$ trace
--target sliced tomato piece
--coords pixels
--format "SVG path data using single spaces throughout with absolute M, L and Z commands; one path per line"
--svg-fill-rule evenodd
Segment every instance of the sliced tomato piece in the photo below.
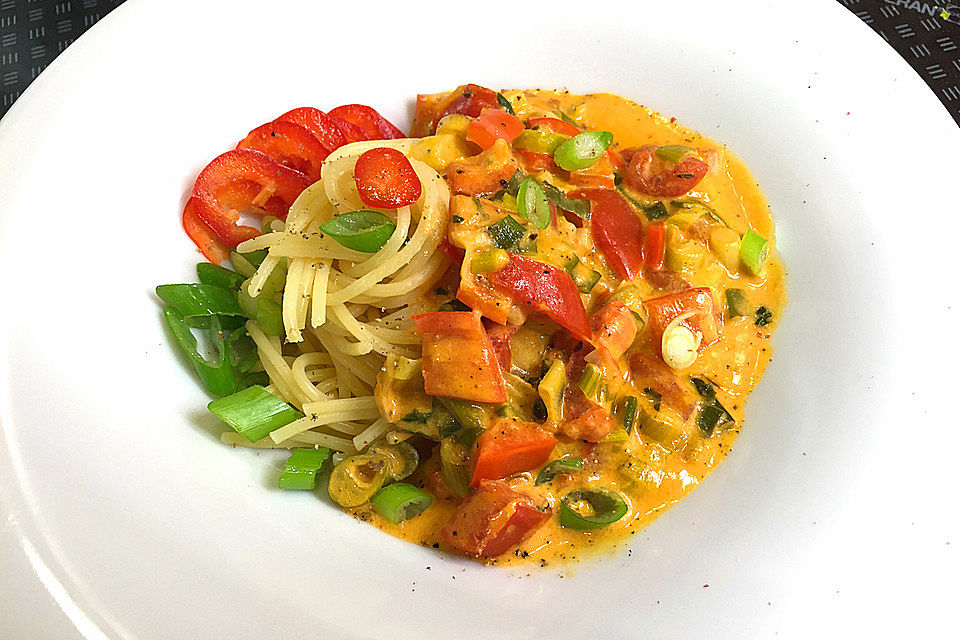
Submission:
M 330 152 L 307 128 L 291 122 L 278 120 L 261 126 L 253 130 L 237 145 L 237 149 L 250 149 L 263 152 L 277 162 L 303 173 L 313 182 L 319 180 L 322 161 Z
M 393 209 L 413 204 L 421 197 L 422 185 L 408 158 L 400 151 L 390 148 L 376 148 L 365 152 L 358 158 L 354 171 L 354 175 L 360 198 L 367 206 L 383 209 Z
M 467 126 L 466 135 L 467 140 L 476 144 L 482 149 L 488 149 L 498 140 L 502 139 L 511 144 L 524 129 L 524 125 L 516 116 L 499 109 L 486 109 L 473 121 Z
M 614 190 L 606 189 L 587 189 L 573 192 L 569 196 L 575 198 L 584 198 L 592 201 L 590 224 L 598 247 L 603 254 L 611 268 L 618 277 L 625 280 L 631 280 L 641 272 L 643 264 L 643 227 L 639 216 L 621 195 Z
M 541 429 L 536 423 L 502 420 L 491 425 L 480 437 L 477 444 L 476 460 L 470 486 L 477 487 L 481 480 L 490 480 L 503 478 L 516 473 L 533 470 L 546 462 L 556 444 L 556 438 L 551 434 Z
M 502 325 L 486 319 L 484 326 L 490 340 L 493 349 L 503 372 L 510 372 L 512 365 L 512 355 L 510 341 L 519 329 L 519 326 L 506 325 Z
M 428 395 L 456 398 L 470 401 L 498 403 L 505 402 L 507 397 L 503 375 L 489 339 L 483 327 L 479 312 L 433 312 L 412 316 L 416 331 L 422 342 L 424 389 Z
M 451 520 L 441 529 L 441 535 L 452 546 L 468 554 L 483 557 L 494 557 L 500 555 L 521 542 L 552 516 L 550 507 L 540 510 L 529 496 L 512 489 L 504 482 L 483 480 L 475 493 L 460 504 Z
M 590 324 L 593 334 L 592 342 L 595 347 L 605 349 L 613 359 L 617 359 L 631 346 L 635 339 L 638 331 L 638 323 L 631 310 L 619 301 L 615 300 L 607 303 L 590 317 Z
M 709 167 L 707 163 L 691 154 L 679 162 L 670 162 L 656 155 L 657 146 L 647 145 L 634 151 L 627 169 L 625 181 L 628 186 L 650 196 L 665 198 L 681 196 L 693 189 L 704 177 Z
M 665 256 L 665 225 L 662 221 L 648 225 L 645 231 L 643 245 L 643 256 L 644 266 L 651 271 L 659 271 L 663 269 Z
M 714 304 L 714 299 L 710 289 L 705 287 L 688 289 L 645 301 L 644 305 L 647 311 L 647 323 L 653 348 L 659 356 L 663 333 L 669 323 L 681 315 L 691 311 L 694 315 L 681 322 L 691 330 L 702 334 L 701 350 L 719 339 L 722 319 Z
M 287 112 L 277 118 L 277 120 L 291 122 L 307 129 L 320 141 L 330 153 L 346 143 L 346 139 L 333 119 L 322 111 L 313 107 L 300 107 Z
M 442 109 L 434 121 L 434 130 L 438 121 L 448 114 L 460 114 L 475 118 L 479 117 L 484 109 L 498 109 L 497 91 L 475 84 L 469 84 L 459 87 L 446 98 L 441 104 Z
M 284 220 L 289 207 L 311 182 L 308 177 L 275 161 L 264 153 L 250 149 L 240 149 L 226 152 L 217 157 L 201 171 L 195 183 L 190 205 L 193 209 L 191 217 L 195 214 L 226 246 L 234 247 L 245 240 L 261 234 L 258 228 L 237 225 L 239 212 L 256 204 Z
M 491 274 L 490 281 L 494 288 L 508 295 L 524 307 L 536 312 L 542 313 L 568 330 L 576 339 L 589 340 L 591 333 L 587 316 L 577 288 L 570 275 L 566 272 L 551 265 L 512 254 L 507 265 Z
M 365 105 L 355 104 L 339 106 L 329 111 L 329 115 L 344 120 L 357 126 L 372 140 L 381 139 L 397 139 L 407 137 L 404 133 L 373 108 Z
M 558 173 L 561 171 L 554 161 L 552 155 L 545 153 L 541 153 L 527 150 L 515 149 L 514 152 L 519 158 L 524 166 L 526 173 L 536 173 L 542 171 L 546 171 L 554 173 Z
M 610 412 L 600 406 L 591 404 L 591 408 L 572 420 L 563 421 L 560 426 L 561 431 L 570 438 L 592 442 L 599 442 L 613 430 L 614 423 Z

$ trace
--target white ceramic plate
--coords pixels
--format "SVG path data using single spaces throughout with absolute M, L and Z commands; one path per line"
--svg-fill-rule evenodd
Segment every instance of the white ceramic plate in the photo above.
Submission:
M 396 3 L 388 9 L 338 3 L 132 0 L 94 27 L 42 74 L 0 124 L 0 249 L 4 264 L 0 319 L 0 635 L 4 638 L 699 638 L 943 636 L 952 627 L 960 544 L 954 482 L 960 289 L 953 274 L 960 208 L 954 198 L 960 132 L 920 78 L 878 37 L 836 2 L 637 2 L 611 7 Z M 223 447 L 191 373 L 169 350 L 152 290 L 157 283 L 189 281 L 198 255 L 180 229 L 178 215 L 197 170 L 254 126 L 294 106 L 368 102 L 402 125 L 409 123 L 414 93 L 448 89 L 466 81 L 501 87 L 566 87 L 577 92 L 608 90 L 629 96 L 729 145 L 747 162 L 771 202 L 788 276 L 789 307 L 775 339 L 776 357 L 750 404 L 738 448 L 701 488 L 635 538 L 629 550 L 566 568 L 494 570 L 395 540 L 305 496 L 272 489 L 282 456 Z

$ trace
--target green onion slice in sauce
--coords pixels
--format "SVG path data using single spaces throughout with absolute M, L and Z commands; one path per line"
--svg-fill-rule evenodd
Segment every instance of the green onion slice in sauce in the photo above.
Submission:
M 578 134 L 558 147 L 554 153 L 554 162 L 563 169 L 569 171 L 585 169 L 591 166 L 602 156 L 613 141 L 613 133 L 605 131 L 599 132 L 589 131 Z
M 627 513 L 628 509 L 626 501 L 620 493 L 601 487 L 585 489 L 580 489 L 572 491 L 561 498 L 559 517 L 561 526 L 577 530 L 593 530 L 602 528 L 619 520 Z M 592 512 L 589 516 L 581 513 L 577 508 L 578 503 L 587 503 Z
M 396 524 L 414 517 L 426 510 L 433 502 L 433 497 L 413 485 L 405 483 L 395 483 L 380 489 L 370 500 L 372 506 L 389 522 Z
M 563 473 L 570 473 L 583 468 L 583 460 L 580 458 L 575 458 L 571 457 L 553 461 L 544 466 L 536 478 L 535 485 L 538 486 L 549 482 L 557 475 Z
M 527 178 L 520 185 L 517 196 L 518 211 L 539 229 L 546 229 L 550 222 L 550 210 L 547 198 L 541 186 L 531 178 Z
M 289 490 L 312 490 L 316 488 L 317 479 L 330 459 L 332 450 L 324 448 L 317 449 L 295 449 L 285 463 L 284 469 L 279 478 L 278 485 L 280 489 Z

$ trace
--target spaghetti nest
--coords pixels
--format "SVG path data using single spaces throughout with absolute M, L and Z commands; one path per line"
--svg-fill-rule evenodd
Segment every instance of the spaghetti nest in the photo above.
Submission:
M 291 207 L 286 222 L 274 222 L 273 231 L 243 243 L 237 249 L 242 252 L 267 249 L 267 255 L 249 282 L 247 294 L 257 297 L 274 270 L 287 268 L 282 300 L 282 317 L 286 341 L 266 333 L 251 319 L 246 328 L 256 344 L 260 359 L 270 380 L 268 390 L 304 412 L 305 416 L 272 432 L 253 446 L 290 448 L 320 446 L 351 453 L 362 449 L 390 429 L 390 423 L 380 417 L 373 393 L 377 375 L 389 353 L 410 358 L 419 358 L 419 342 L 410 319 L 419 298 L 439 280 L 449 261 L 437 248 L 447 231 L 449 188 L 436 171 L 421 161 L 409 159 L 422 185 L 422 195 L 415 204 L 381 212 L 392 218 L 397 227 L 382 248 L 372 255 L 346 248 L 320 231 L 320 225 L 337 215 L 366 208 L 358 196 L 353 169 L 360 155 L 373 148 L 391 147 L 409 156 L 412 139 L 364 141 L 343 146 L 324 160 L 320 180 L 305 190 Z M 228 432 L 223 439 L 232 444 L 251 444 Z

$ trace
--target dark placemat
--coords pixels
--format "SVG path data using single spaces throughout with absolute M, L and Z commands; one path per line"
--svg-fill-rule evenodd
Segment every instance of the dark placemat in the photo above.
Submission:
M 878 33 L 906 59 L 935 93 L 956 121 L 960 124 L 960 0 L 942 0 L 938 3 L 915 0 L 838 0 Z M 0 0 L 0 115 L 6 112 L 27 86 L 52 60 L 89 27 L 124 0 L 74 0 L 57 2 L 46 0 Z

